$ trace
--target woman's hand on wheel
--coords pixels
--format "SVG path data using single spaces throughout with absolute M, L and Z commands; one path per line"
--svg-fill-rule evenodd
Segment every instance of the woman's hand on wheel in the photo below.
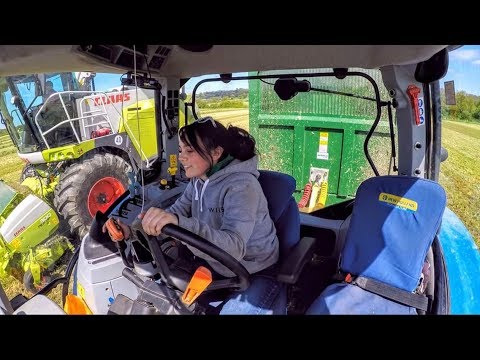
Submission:
M 171 224 L 178 225 L 178 219 L 176 215 L 168 212 L 162 209 L 151 207 L 143 214 L 138 215 L 142 220 L 142 226 L 146 234 L 153 236 L 157 236 L 160 235 L 162 228 L 167 224 Z

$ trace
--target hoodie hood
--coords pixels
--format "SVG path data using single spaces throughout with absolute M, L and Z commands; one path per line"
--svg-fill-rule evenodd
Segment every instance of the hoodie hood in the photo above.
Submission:
M 209 177 L 204 181 L 199 178 L 194 178 L 192 179 L 194 186 L 195 192 L 195 196 L 194 200 L 199 201 L 200 207 L 200 211 L 203 212 L 203 197 L 205 193 L 207 186 L 223 181 L 223 179 L 233 173 L 237 174 L 240 173 L 247 173 L 251 174 L 257 178 L 259 177 L 259 172 L 257 168 L 258 162 L 258 156 L 256 155 L 250 159 L 243 161 L 237 159 L 233 159 L 228 165 L 223 168 L 219 170 Z
M 236 159 L 234 159 L 225 167 L 216 172 L 207 179 L 212 183 L 213 181 L 220 180 L 224 177 L 231 173 L 236 173 L 240 172 L 249 173 L 253 175 L 257 178 L 259 177 L 259 171 L 257 170 L 258 160 L 258 156 L 256 155 L 250 159 L 243 161 Z

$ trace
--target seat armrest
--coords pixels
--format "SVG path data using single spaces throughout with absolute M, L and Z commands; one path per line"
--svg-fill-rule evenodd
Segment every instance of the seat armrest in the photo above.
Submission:
M 313 246 L 315 242 L 315 238 L 311 237 L 303 237 L 289 252 L 285 259 L 281 263 L 279 271 L 277 275 L 277 280 L 284 283 L 293 284 L 298 280 L 299 276 L 302 271 L 305 264 L 312 258 L 313 252 Z

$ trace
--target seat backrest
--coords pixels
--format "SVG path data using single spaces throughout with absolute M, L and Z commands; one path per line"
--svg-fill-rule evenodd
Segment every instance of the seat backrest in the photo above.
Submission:
M 280 245 L 280 256 L 283 260 L 285 254 L 300 240 L 300 217 L 297 204 L 292 195 L 296 187 L 296 181 L 292 176 L 274 171 L 264 170 L 260 170 L 260 175 L 258 179 L 268 202 L 268 207 L 270 215 L 275 225 Z
M 439 228 L 446 204 L 446 195 L 444 189 L 436 182 L 415 177 L 397 176 L 379 176 L 364 181 L 357 191 L 350 224 L 341 256 L 340 268 L 342 272 L 364 277 L 412 293 L 418 286 L 427 252 Z M 398 304 L 350 284 L 333 284 L 326 289 L 312 306 L 308 313 L 389 313 L 413 313 L 412 308 Z

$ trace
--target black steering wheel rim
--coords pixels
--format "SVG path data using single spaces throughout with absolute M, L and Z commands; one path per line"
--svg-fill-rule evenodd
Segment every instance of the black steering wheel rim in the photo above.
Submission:
M 234 277 L 214 280 L 207 287 L 206 291 L 211 291 L 221 289 L 229 289 L 241 291 L 246 289 L 250 283 L 250 275 L 244 266 L 232 256 L 214 244 L 208 241 L 204 238 L 188 230 L 173 224 L 167 224 L 162 229 L 162 233 L 186 244 L 192 246 L 208 255 L 226 267 L 236 275 Z M 156 237 L 150 236 L 144 233 L 143 229 L 135 229 L 141 233 L 143 237 L 147 240 L 149 246 L 154 260 L 157 265 L 162 280 L 175 287 L 182 292 L 186 290 L 169 281 L 171 273 L 169 267 L 166 263 L 163 252 Z

